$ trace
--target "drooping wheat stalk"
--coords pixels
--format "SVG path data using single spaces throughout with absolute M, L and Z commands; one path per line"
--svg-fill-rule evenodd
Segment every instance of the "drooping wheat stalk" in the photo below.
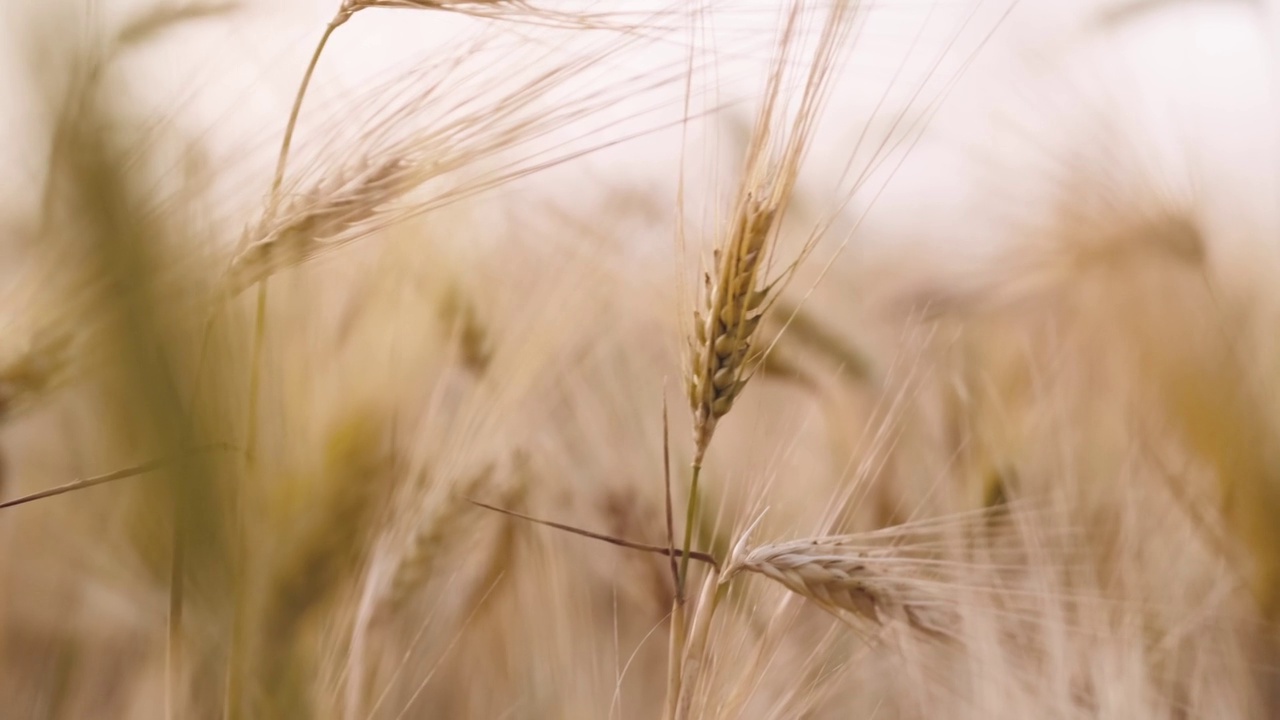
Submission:
M 279 153 L 270 194 L 261 220 L 244 234 L 224 276 L 221 291 L 223 298 L 232 298 L 253 285 L 258 285 L 247 408 L 245 453 L 246 469 L 252 469 L 257 441 L 258 409 L 267 318 L 267 280 L 274 274 L 397 222 L 552 163 L 545 157 L 531 157 L 415 203 L 396 203 L 429 181 L 494 156 L 530 138 L 537 138 L 613 103 L 630 89 L 625 82 L 603 91 L 561 99 L 547 110 L 535 107 L 600 58 L 625 46 L 617 43 L 591 56 L 572 58 L 535 71 L 526 81 L 505 93 L 483 94 L 470 87 L 457 84 L 486 77 L 459 71 L 459 58 L 447 58 L 433 69 L 443 73 L 427 79 L 412 102 L 386 115 L 370 133 L 372 146 L 308 186 L 292 189 L 285 182 L 286 170 L 302 103 L 322 54 L 333 33 L 360 10 L 380 4 L 345 1 L 327 25 L 309 61 L 292 106 Z M 417 131 L 402 131 L 399 140 L 389 140 L 397 125 L 412 125 L 425 108 L 433 112 L 434 121 Z M 421 9 L 447 9 L 452 3 L 423 4 Z M 487 80 L 494 83 L 504 75 L 491 69 Z M 444 93 L 456 88 L 456 97 Z
M 301 108 L 324 50 L 336 30 L 363 9 L 394 8 L 459 12 L 491 19 L 515 19 L 526 13 L 542 21 L 556 20 L 561 27 L 590 27 L 586 17 L 537 9 L 522 0 L 440 0 L 436 2 L 397 0 L 343 0 L 315 46 L 295 95 L 282 139 L 267 204 L 267 211 L 259 229 L 246 235 L 228 273 L 228 291 L 232 297 L 255 283 L 258 287 L 248 409 L 246 459 L 251 464 L 256 443 L 257 399 L 261 372 L 261 349 L 265 340 L 267 309 L 267 278 L 278 269 L 309 259 L 324 242 L 334 239 L 335 234 L 376 213 L 385 202 L 396 198 L 442 171 L 437 157 L 418 157 L 414 160 L 437 163 L 436 173 L 419 174 L 417 183 L 407 182 L 410 169 L 406 159 L 394 156 L 340 173 L 338 187 L 327 203 L 312 204 L 308 209 L 282 207 L 281 195 Z M 503 98 L 492 110 L 498 117 L 511 98 Z M 276 214 L 282 211 L 289 218 L 281 225 L 275 223 Z M 462 144 L 474 153 L 467 159 L 483 157 L 485 153 Z M 513 143 L 511 137 L 491 151 Z M 483 116 L 474 114 L 465 119 L 480 120 Z M 544 93 L 558 82 L 540 88 Z M 318 192 L 334 188 L 315 187 Z M 563 78 L 553 71 L 549 76 Z M 449 127 L 455 131 L 464 126 Z
M 506 91 L 485 94 L 487 84 L 506 81 L 496 70 L 482 70 L 481 89 L 451 85 L 456 82 L 475 83 L 478 79 L 451 60 L 415 79 L 427 89 L 405 105 L 373 119 L 364 148 L 346 154 L 336 166 L 318 169 L 322 176 L 306 183 L 286 184 L 277 203 L 269 204 L 261 219 L 244 233 L 223 280 L 223 291 L 229 298 L 267 277 L 369 236 L 377 231 L 574 156 L 583 150 L 543 149 L 503 164 L 493 172 L 478 172 L 426 193 L 413 193 L 431 182 L 491 159 L 526 142 L 535 141 L 633 95 L 663 85 L 675 77 L 636 76 L 602 89 L 587 90 L 560 97 L 569 81 L 621 47 L 617 44 L 556 63 Z

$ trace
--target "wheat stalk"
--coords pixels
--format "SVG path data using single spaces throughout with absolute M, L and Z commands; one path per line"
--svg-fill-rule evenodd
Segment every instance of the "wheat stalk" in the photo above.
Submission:
M 693 690 L 702 665 L 720 586 L 728 577 L 707 577 L 692 623 L 685 638 L 685 591 L 688 581 L 688 561 L 700 504 L 699 481 L 704 458 L 720 419 L 727 415 L 767 353 L 756 348 L 761 318 L 818 239 L 812 233 L 791 263 L 771 278 L 780 222 L 792 195 L 840 48 L 850 29 L 857 7 L 857 2 L 834 2 L 826 11 L 797 103 L 784 95 L 807 10 L 803 0 L 792 2 L 779 38 L 765 86 L 764 99 L 753 126 L 733 208 L 713 251 L 712 269 L 704 270 L 701 309 L 694 310 L 685 363 L 686 389 L 692 413 L 694 450 L 672 627 L 673 640 L 670 657 L 680 659 L 669 667 L 667 716 L 678 719 L 690 716 Z

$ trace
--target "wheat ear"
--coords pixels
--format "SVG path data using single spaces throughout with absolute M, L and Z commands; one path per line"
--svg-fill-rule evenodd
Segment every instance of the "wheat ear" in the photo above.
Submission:
M 759 546 L 732 563 L 724 572 L 725 582 L 741 572 L 750 572 L 762 575 L 807 598 L 841 618 L 846 613 L 880 626 L 899 620 L 914 629 L 936 637 L 952 637 L 957 621 L 951 602 L 926 588 L 927 582 L 907 575 L 903 570 L 910 560 L 900 557 L 901 564 L 895 563 L 892 555 L 855 550 L 833 538 L 813 538 Z

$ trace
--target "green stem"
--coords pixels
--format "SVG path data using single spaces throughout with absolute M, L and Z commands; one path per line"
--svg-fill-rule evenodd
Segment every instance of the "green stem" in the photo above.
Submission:
M 699 480 L 701 468 L 701 459 L 697 458 L 692 466 L 692 474 L 690 488 L 687 503 L 687 510 L 677 588 L 677 597 L 682 603 L 685 596 L 685 590 L 687 583 L 688 561 L 692 543 L 693 531 L 697 516 L 700 499 L 699 488 Z

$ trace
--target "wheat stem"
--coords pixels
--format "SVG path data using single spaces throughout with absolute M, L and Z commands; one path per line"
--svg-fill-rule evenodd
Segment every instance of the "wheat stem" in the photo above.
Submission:
M 271 213 L 276 204 L 283 181 L 294 134 L 304 99 L 321 56 L 333 32 L 350 18 L 350 13 L 340 11 L 326 26 L 314 50 L 302 77 L 291 108 L 278 156 L 270 193 Z M 258 283 L 256 318 L 252 353 L 248 415 L 245 459 L 247 466 L 252 465 L 256 448 L 257 409 L 261 369 L 261 356 L 266 327 L 267 282 L 265 278 Z
M 278 158 L 271 191 L 272 198 L 277 194 L 282 184 L 293 137 L 303 101 L 320 58 L 333 32 L 350 18 L 350 13 L 339 12 L 327 25 L 314 50 L 297 90 L 287 123 Z
M 248 406 L 246 420 L 245 461 L 246 472 L 252 468 L 256 460 L 258 427 L 258 405 L 260 393 L 262 354 L 265 341 L 266 325 L 267 279 L 263 279 L 258 286 L 253 343 L 252 348 Z
M 665 720 L 675 720 L 678 710 L 678 704 L 682 689 L 684 641 L 687 636 L 686 620 L 687 606 L 678 596 L 673 603 L 668 649 L 668 673 L 666 695 Z
M 719 573 L 712 572 L 707 575 L 697 603 L 693 624 L 687 635 L 681 668 L 682 679 L 678 688 L 675 720 L 683 720 L 690 717 L 693 696 L 692 689 L 697 685 L 697 677 L 702 667 L 709 636 L 709 629 L 719 601 Z
M 167 633 L 166 678 L 166 704 L 165 716 L 166 720 L 176 720 L 181 717 L 180 708 L 180 686 L 182 682 L 183 670 L 182 625 L 184 601 L 184 544 L 181 499 L 175 492 L 173 540 L 170 574 L 169 602 Z
M 246 474 L 252 469 L 256 461 L 258 428 L 258 409 L 262 371 L 261 364 L 266 331 L 267 289 L 268 278 L 263 278 L 258 284 L 253 342 L 252 343 L 244 461 Z M 340 11 L 326 26 L 311 56 L 294 98 L 283 136 L 270 191 L 270 212 L 274 211 L 283 182 L 294 135 L 302 104 L 321 56 L 333 32 L 351 16 Z M 241 717 L 242 677 L 244 654 L 243 583 L 237 581 L 237 597 L 228 664 L 224 714 L 230 720 Z M 243 528 L 238 521 L 234 540 L 237 566 L 243 562 Z M 236 507 L 237 515 L 244 509 Z M 242 569 L 237 568 L 237 577 Z
M 691 482 L 687 502 L 686 518 L 683 542 L 681 546 L 681 559 L 677 581 L 677 597 L 683 602 L 687 583 L 688 561 L 691 550 L 693 530 L 696 521 L 698 509 L 700 503 L 699 482 L 701 470 L 701 458 L 699 457 L 692 466 Z

